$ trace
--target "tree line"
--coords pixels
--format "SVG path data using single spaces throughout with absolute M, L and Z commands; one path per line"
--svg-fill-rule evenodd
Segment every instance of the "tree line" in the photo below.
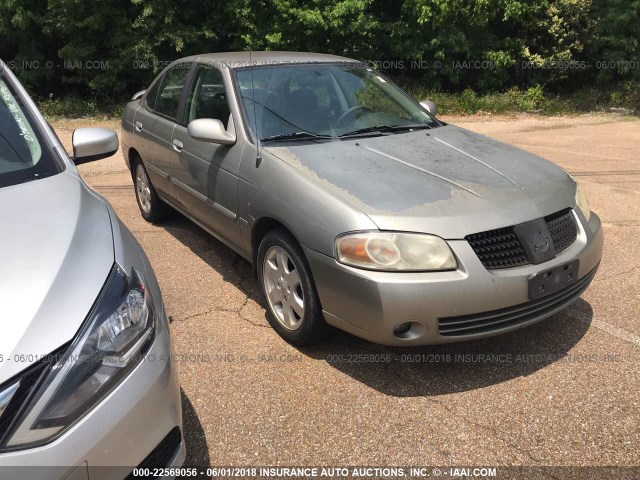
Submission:
M 174 59 L 197 53 L 237 50 L 287 50 L 331 53 L 363 60 L 401 82 L 417 84 L 430 89 L 453 92 L 471 88 L 479 93 L 540 85 L 546 90 L 561 92 L 596 85 L 605 87 L 615 82 L 640 80 L 640 0 L 230 0 L 223 2 L 199 0 L 0 0 L 0 58 L 13 69 L 32 92 L 40 96 L 72 94 L 87 97 L 122 98 L 147 85 L 162 68 Z

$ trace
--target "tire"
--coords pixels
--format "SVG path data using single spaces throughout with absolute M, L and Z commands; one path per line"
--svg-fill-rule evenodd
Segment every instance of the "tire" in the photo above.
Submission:
M 319 299 L 308 264 L 300 246 L 288 232 L 282 229 L 276 229 L 267 233 L 260 243 L 257 256 L 257 267 L 258 279 L 267 304 L 267 319 L 274 330 L 287 342 L 296 346 L 309 345 L 322 339 L 331 331 L 324 319 Z
M 138 159 L 134 162 L 132 175 L 133 177 L 134 189 L 138 206 L 142 216 L 145 220 L 152 223 L 156 223 L 168 217 L 171 208 L 159 198 L 150 180 L 143 162 Z

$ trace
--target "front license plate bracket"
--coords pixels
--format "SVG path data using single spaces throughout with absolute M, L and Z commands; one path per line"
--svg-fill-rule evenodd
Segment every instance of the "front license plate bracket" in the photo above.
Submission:
M 529 299 L 534 300 L 558 291 L 578 281 L 579 260 L 576 259 L 572 261 L 538 273 L 530 277 L 528 281 L 528 295 Z

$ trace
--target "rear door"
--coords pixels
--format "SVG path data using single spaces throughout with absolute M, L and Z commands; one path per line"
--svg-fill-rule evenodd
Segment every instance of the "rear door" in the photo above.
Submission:
M 168 69 L 164 74 L 154 85 L 144 101 L 143 107 L 136 114 L 134 125 L 136 136 L 140 139 L 138 143 L 141 155 L 151 180 L 156 189 L 161 196 L 175 202 L 179 203 L 171 177 L 171 144 L 173 132 L 176 125 L 183 95 L 183 91 L 193 63 L 177 63 Z
M 220 120 L 227 129 L 234 128 L 227 97 L 227 88 L 221 71 L 209 65 L 197 64 L 185 96 L 183 122 L 175 127 L 173 132 L 172 173 L 177 195 L 193 217 L 228 240 L 237 245 L 241 244 L 239 227 L 237 219 L 238 207 L 238 173 L 244 142 L 239 142 L 230 146 L 199 141 L 190 137 L 187 132 L 187 123 L 200 118 L 211 118 Z

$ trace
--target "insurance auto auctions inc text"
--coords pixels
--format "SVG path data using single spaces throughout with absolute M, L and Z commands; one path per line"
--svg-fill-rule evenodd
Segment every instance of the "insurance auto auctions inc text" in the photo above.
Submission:
M 434 467 L 260 467 L 256 473 L 258 477 L 284 478 L 383 478 L 391 479 L 396 478 L 436 478 L 440 477 L 457 478 L 491 478 L 497 476 L 496 467 L 444 467 L 440 468 Z

